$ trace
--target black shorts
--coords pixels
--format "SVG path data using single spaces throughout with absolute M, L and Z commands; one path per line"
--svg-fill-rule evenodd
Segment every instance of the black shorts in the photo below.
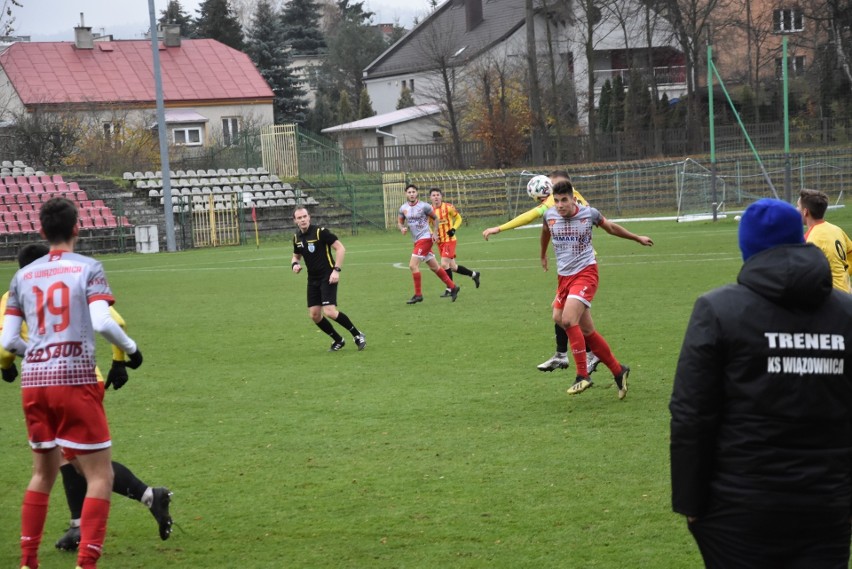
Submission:
M 338 283 L 332 284 L 328 283 L 328 276 L 319 279 L 309 280 L 307 286 L 307 303 L 308 307 L 316 306 L 337 305 L 337 293 Z

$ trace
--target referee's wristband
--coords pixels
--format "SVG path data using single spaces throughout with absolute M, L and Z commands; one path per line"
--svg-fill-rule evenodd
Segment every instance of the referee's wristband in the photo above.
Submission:
M 299 265 L 301 264 L 297 261 L 293 261 L 291 265 L 291 268 L 295 268 L 298 264 Z

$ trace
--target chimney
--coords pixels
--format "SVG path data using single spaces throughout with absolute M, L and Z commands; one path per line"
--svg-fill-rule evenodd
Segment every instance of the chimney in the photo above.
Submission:
M 471 31 L 479 25 L 483 20 L 482 0 L 465 0 L 465 8 L 466 30 Z
M 81 11 L 80 16 L 80 25 L 74 28 L 75 32 L 75 47 L 78 49 L 86 49 L 90 50 L 94 48 L 94 40 L 91 27 L 86 27 L 84 23 L 84 15 Z
M 180 47 L 181 43 L 180 30 L 180 25 L 175 23 L 163 24 L 164 32 L 164 38 L 163 42 L 166 47 Z

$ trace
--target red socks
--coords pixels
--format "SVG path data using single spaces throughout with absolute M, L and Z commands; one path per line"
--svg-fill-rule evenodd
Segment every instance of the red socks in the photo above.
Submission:
M 414 281 L 415 293 L 416 296 L 422 296 L 422 288 L 421 284 L 422 280 L 422 273 L 418 271 L 418 272 L 411 273 Z
M 77 564 L 84 569 L 93 569 L 101 555 L 105 538 L 110 507 L 110 501 L 97 498 L 87 497 L 84 501 L 81 520 L 81 539 L 78 552 Z
M 600 359 L 614 375 L 618 375 L 621 370 L 621 366 L 615 357 L 605 339 L 596 331 L 589 335 L 584 337 L 586 346 L 591 351 L 600 358 Z
M 574 361 L 576 366 L 578 376 L 588 377 L 586 350 L 586 344 L 581 330 L 578 324 L 566 328 L 566 332 Z
M 443 268 L 439 267 L 435 272 L 439 278 L 443 281 L 447 288 L 452 289 L 456 286 L 453 280 L 449 278 L 447 272 Z
M 22 507 L 21 540 L 22 566 L 27 566 L 33 569 L 38 569 L 38 549 L 41 541 L 49 503 L 49 494 L 27 490 L 25 494 Z

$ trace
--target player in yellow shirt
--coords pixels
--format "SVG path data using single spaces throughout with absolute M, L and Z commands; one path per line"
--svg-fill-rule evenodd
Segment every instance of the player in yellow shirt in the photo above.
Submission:
M 541 218 L 548 209 L 554 206 L 555 202 L 551 192 L 546 198 L 542 199 L 537 206 L 501 225 L 485 229 L 482 234 L 486 241 L 490 236 L 498 233 L 527 225 Z M 551 181 L 554 185 L 561 181 L 571 181 L 568 173 L 564 170 L 555 170 L 548 175 Z M 583 196 L 575 188 L 574 193 L 575 200 L 585 206 L 589 205 Z
M 112 491 L 142 503 L 148 507 L 157 521 L 159 534 L 163 541 L 169 538 L 173 523 L 169 511 L 171 492 L 165 487 L 151 487 L 140 480 L 123 464 L 113 461 L 114 481 Z M 80 543 L 80 523 L 87 486 L 86 479 L 68 462 L 63 458 L 60 471 L 71 517 L 70 527 L 56 543 L 56 548 L 65 551 L 75 551 Z M 112 344 L 113 363 L 103 388 L 108 389 L 111 384 L 115 390 L 120 388 L 128 381 L 126 353 L 118 347 Z M 0 346 L 0 372 L 4 381 L 11 383 L 18 377 L 18 370 L 15 364 L 15 355 Z M 19 252 L 18 263 L 21 268 L 48 254 L 50 249 L 41 243 L 24 246 Z M 109 309 L 112 317 L 122 328 L 126 330 L 126 323 L 118 312 L 111 305 Z M 9 291 L 0 297 L 0 314 L 5 314 Z M 20 336 L 23 341 L 27 341 L 26 323 L 22 323 Z M 99 382 L 103 383 L 103 375 L 96 366 L 95 372 Z M 2 321 L 0 321 L 0 331 L 2 331 Z
M 845 232 L 839 227 L 826 221 L 824 217 L 828 206 L 828 195 L 818 190 L 805 189 L 800 191 L 800 196 L 796 205 L 807 228 L 805 235 L 806 241 L 815 245 L 822 250 L 828 260 L 831 269 L 833 285 L 837 289 L 847 293 L 852 292 L 850 281 L 852 274 L 849 257 L 852 256 L 852 242 Z
M 556 204 L 551 191 L 545 198 L 541 198 L 539 205 L 501 225 L 485 229 L 482 234 L 486 241 L 495 234 L 527 225 L 541 218 L 548 209 Z M 545 372 L 568 368 L 569 362 L 567 353 L 569 341 L 565 329 L 556 323 L 554 327 L 555 331 L 556 349 L 554 356 L 537 366 L 538 370 Z M 564 170 L 555 170 L 548 175 L 553 185 L 562 181 L 571 182 L 569 173 Z M 587 368 L 589 375 L 595 371 L 600 360 L 593 352 L 589 351 L 587 355 Z M 589 205 L 586 199 L 575 188 L 573 195 L 576 201 L 584 206 Z M 541 240 L 547 238 L 549 243 L 549 233 L 542 231 Z
M 437 227 L 435 231 L 440 255 L 440 264 L 452 281 L 453 272 L 470 277 L 474 282 L 477 289 L 480 285 L 480 274 L 456 263 L 456 248 L 457 240 L 455 236 L 457 229 L 462 225 L 462 217 L 453 205 L 443 201 L 443 192 L 438 188 L 430 188 L 430 197 L 436 218 L 435 223 Z M 448 287 L 441 297 L 451 297 L 451 291 Z

